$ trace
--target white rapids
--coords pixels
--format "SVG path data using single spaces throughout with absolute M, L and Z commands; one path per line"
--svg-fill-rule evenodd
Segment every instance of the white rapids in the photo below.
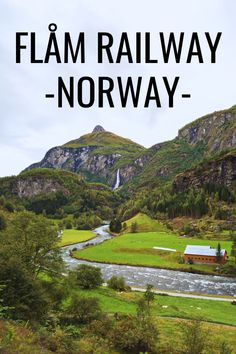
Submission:
M 189 273 L 164 269 L 158 269 L 146 267 L 141 267 L 121 265 L 91 262 L 75 259 L 70 256 L 70 251 L 74 248 L 81 249 L 85 246 L 99 244 L 107 240 L 113 238 L 107 231 L 109 225 L 103 225 L 94 230 L 95 238 L 91 239 L 91 240 L 69 246 L 64 247 L 61 249 L 63 258 L 69 269 L 73 269 L 79 264 L 90 264 L 101 268 L 105 281 L 111 277 L 112 275 L 123 276 L 128 284 L 133 287 L 137 286 L 140 287 L 144 287 L 148 284 L 152 284 L 157 289 L 166 291 L 189 292 L 194 292 L 202 294 L 227 295 L 236 296 L 236 279 L 234 278 Z

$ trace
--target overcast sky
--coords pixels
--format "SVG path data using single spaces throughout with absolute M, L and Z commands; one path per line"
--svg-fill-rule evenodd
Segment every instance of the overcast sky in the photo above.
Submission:
M 108 0 L 34 0 L 1 0 L 0 7 L 0 67 L 1 87 L 0 96 L 1 118 L 0 141 L 0 176 L 16 174 L 33 162 L 41 160 L 48 149 L 79 137 L 84 134 L 92 131 L 95 125 L 100 124 L 107 130 L 131 139 L 147 147 L 159 142 L 172 139 L 177 135 L 179 129 L 187 123 L 207 113 L 229 107 L 236 103 L 235 92 L 236 72 L 235 68 L 236 58 L 236 24 L 235 20 L 236 6 L 235 0 L 185 0 L 171 1 L 149 0 L 151 1 L 127 0 L 112 1 Z M 97 108 L 83 109 L 76 105 L 74 109 L 66 106 L 59 110 L 56 100 L 45 99 L 45 93 L 57 93 L 57 76 L 61 76 L 66 80 L 72 75 L 76 79 L 87 75 L 92 76 L 96 82 L 97 76 L 109 76 L 114 79 L 119 76 L 143 77 L 142 99 L 147 88 L 147 81 L 150 76 L 155 76 L 157 80 L 162 108 L 157 108 L 152 105 L 148 109 L 142 107 L 144 101 L 140 99 L 140 108 L 120 108 L 117 91 L 114 94 L 115 108 Z M 62 48 L 64 32 L 70 32 L 75 41 L 79 32 L 85 32 L 86 40 L 86 64 L 57 64 L 53 61 L 48 64 L 29 64 L 29 50 L 25 51 L 22 64 L 15 64 L 15 32 L 36 32 L 36 50 L 39 58 L 44 58 L 48 40 L 48 26 L 51 22 L 58 25 L 57 34 Z M 135 32 L 151 32 L 152 56 L 160 59 L 160 64 L 128 64 L 125 59 L 121 64 L 96 64 L 96 40 L 98 31 L 111 32 L 114 36 L 114 57 L 118 46 L 121 32 L 128 32 L 132 49 L 135 53 Z M 160 49 L 159 32 L 163 32 L 167 35 L 172 31 L 178 35 L 181 31 L 185 32 L 184 46 L 180 64 L 173 63 L 163 64 Z M 192 32 L 198 32 L 205 64 L 198 64 L 195 59 L 192 64 L 186 64 L 186 57 Z M 167 76 L 171 83 L 175 76 L 181 76 L 173 110 L 168 107 L 168 97 L 162 82 L 162 76 Z M 214 40 L 217 32 L 223 33 L 217 52 L 217 64 L 210 64 L 210 52 L 204 35 L 205 31 L 210 32 Z M 191 99 L 181 99 L 181 93 L 191 93 Z M 29 44 L 24 38 L 24 43 Z

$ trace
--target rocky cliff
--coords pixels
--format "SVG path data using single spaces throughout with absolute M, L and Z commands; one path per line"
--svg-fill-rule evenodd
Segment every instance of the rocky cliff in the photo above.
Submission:
M 69 142 L 62 146 L 51 148 L 46 154 L 41 162 L 31 165 L 26 169 L 43 168 L 48 168 L 63 169 L 77 173 L 78 172 L 84 176 L 87 180 L 103 182 L 112 186 L 115 184 L 116 174 L 119 167 L 120 169 L 121 184 L 130 179 L 136 173 L 136 168 L 139 164 L 139 162 L 136 163 L 137 166 L 129 166 L 129 161 L 133 161 L 136 155 L 138 155 L 145 150 L 145 148 L 136 143 L 106 131 L 100 126 L 96 126 L 92 133 L 83 136 L 78 139 Z
M 204 162 L 193 169 L 188 170 L 176 176 L 173 182 L 173 188 L 174 192 L 181 192 L 185 191 L 190 188 L 199 189 L 209 184 L 214 184 L 214 185 L 231 187 L 236 181 L 236 150 L 231 152 L 212 160 Z
M 180 129 L 177 137 L 171 141 L 157 144 L 147 149 L 128 139 L 123 138 L 105 130 L 100 126 L 96 126 L 92 133 L 84 135 L 61 146 L 55 147 L 48 151 L 41 162 L 31 165 L 28 169 L 47 167 L 48 168 L 63 169 L 83 175 L 86 180 L 100 182 L 113 186 L 115 185 L 118 168 L 120 173 L 120 185 L 125 184 L 132 189 L 147 185 L 165 182 L 172 179 L 178 174 L 195 166 L 200 163 L 206 158 L 213 157 L 222 151 L 233 149 L 236 145 L 236 105 L 229 109 L 213 113 L 200 118 Z
M 178 136 L 174 140 L 160 144 L 155 145 L 142 154 L 141 159 L 145 161 L 143 169 L 135 179 L 136 188 L 143 185 L 153 185 L 163 183 L 172 179 L 178 174 L 201 163 L 204 159 L 216 156 L 222 151 L 234 149 L 236 146 L 236 105 L 228 109 L 210 114 L 196 120 L 179 130 Z M 131 180 L 129 183 L 134 184 Z
M 179 131 L 178 139 L 184 139 L 191 145 L 198 144 L 196 143 L 203 142 L 207 145 L 207 149 L 206 153 L 210 154 L 234 147 L 236 144 L 236 106 L 233 106 L 231 109 L 213 113 L 201 118 L 186 126 Z

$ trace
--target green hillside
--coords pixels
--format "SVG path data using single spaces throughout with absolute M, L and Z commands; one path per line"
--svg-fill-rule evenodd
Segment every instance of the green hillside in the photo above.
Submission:
M 159 222 L 159 221 L 152 219 L 147 215 L 142 213 L 139 213 L 130 219 L 124 221 L 125 225 L 126 223 L 125 233 L 127 233 L 131 231 L 131 228 L 132 224 L 136 223 L 138 233 L 139 232 L 143 232 L 162 231 L 166 231 L 166 227 Z
M 72 148 L 78 148 L 80 147 L 93 146 L 97 148 L 93 152 L 93 154 L 108 154 L 119 153 L 123 155 L 132 154 L 136 154 L 145 150 L 145 148 L 129 139 L 124 138 L 110 132 L 103 131 L 101 132 L 90 133 L 82 136 L 79 139 L 73 140 L 63 145 L 63 147 Z

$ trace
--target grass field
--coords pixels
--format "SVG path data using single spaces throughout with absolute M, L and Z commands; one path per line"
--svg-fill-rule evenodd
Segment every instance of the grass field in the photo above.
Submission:
M 152 315 L 160 317 L 171 317 L 189 319 L 202 319 L 205 321 L 218 323 L 236 326 L 236 309 L 230 302 L 207 300 L 177 297 L 162 295 L 155 295 L 155 299 L 152 308 Z M 138 299 L 144 295 L 140 292 L 116 292 L 108 288 L 100 288 L 93 290 L 78 290 L 78 293 L 86 297 L 94 297 L 98 298 L 103 311 L 110 313 L 116 313 L 116 312 L 129 314 L 134 314 L 136 311 Z
M 156 220 L 152 219 L 147 215 L 142 213 L 138 213 L 132 218 L 126 221 L 125 222 L 127 226 L 125 230 L 125 233 L 129 233 L 131 231 L 131 227 L 132 223 L 136 223 L 137 225 L 137 231 L 140 232 L 162 231 L 167 231 L 166 227 L 162 224 Z
M 152 305 L 151 313 L 157 325 L 160 334 L 159 341 L 160 349 L 166 348 L 170 345 L 170 354 L 174 348 L 179 350 L 183 342 L 183 335 L 181 329 L 181 325 L 193 319 L 200 319 L 204 322 L 203 327 L 212 343 L 216 346 L 225 341 L 233 348 L 236 348 L 236 308 L 228 302 L 180 298 L 167 296 L 155 295 L 155 299 Z M 99 288 L 91 291 L 81 290 L 77 291 L 82 296 L 98 298 L 100 304 L 103 310 L 108 313 L 113 313 L 136 314 L 137 300 L 144 295 L 139 292 L 135 292 L 119 293 L 107 288 Z
M 99 245 L 87 248 L 73 253 L 75 257 L 92 261 L 122 264 L 137 265 L 175 269 L 190 270 L 190 268 L 200 271 L 210 272 L 214 272 L 215 266 L 213 265 L 203 265 L 195 264 L 191 265 L 187 264 L 182 264 L 180 260 L 187 245 L 209 245 L 213 247 L 217 247 L 217 241 L 196 239 L 192 238 L 182 238 L 170 232 L 150 232 L 146 233 L 125 234 L 114 238 Z M 221 241 L 221 248 L 224 248 L 230 253 L 232 243 L 229 241 Z M 172 252 L 152 249 L 155 246 L 176 249 L 177 252 Z
M 87 241 L 95 237 L 96 236 L 93 232 L 86 230 L 76 230 L 73 229 L 69 230 L 64 230 L 62 235 L 61 240 L 59 244 L 60 247 L 73 244 L 76 243 Z

